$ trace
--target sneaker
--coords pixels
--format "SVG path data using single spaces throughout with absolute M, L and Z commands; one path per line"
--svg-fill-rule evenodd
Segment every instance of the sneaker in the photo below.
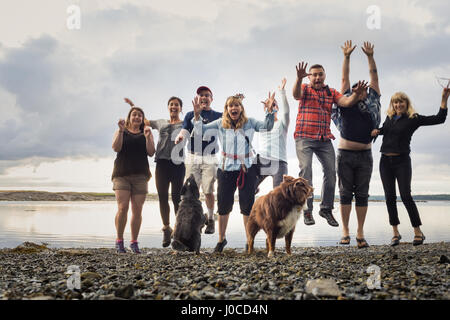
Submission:
M 214 250 L 214 252 L 218 252 L 221 253 L 226 245 L 227 244 L 227 240 L 225 238 L 222 242 L 218 242 Z
M 126 253 L 126 250 L 125 249 L 123 240 L 119 241 L 116 241 L 115 246 L 117 253 Z
M 163 247 L 167 247 L 170 246 L 171 243 L 172 233 L 173 232 L 172 228 L 168 227 L 162 230 L 164 235 L 163 236 L 163 240 L 162 245 Z
M 314 225 L 315 223 L 315 221 L 312 215 L 312 212 L 304 212 L 304 221 L 305 225 Z
M 130 249 L 131 249 L 133 253 L 137 254 L 141 254 L 141 252 L 138 246 L 138 242 L 132 242 L 130 245 Z
M 214 219 L 208 219 L 207 222 L 207 226 L 204 233 L 207 234 L 214 234 L 215 230 L 215 223 Z
M 320 209 L 319 214 L 319 215 L 327 220 L 328 224 L 334 227 L 338 227 L 339 225 L 337 221 L 334 218 L 330 209 Z

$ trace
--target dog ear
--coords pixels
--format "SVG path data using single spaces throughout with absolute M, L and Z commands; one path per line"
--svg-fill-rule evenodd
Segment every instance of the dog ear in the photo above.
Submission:
M 284 186 L 281 188 L 281 192 L 282 192 L 284 198 L 286 199 L 290 199 L 291 197 L 290 189 L 290 185 L 286 186 Z
M 294 178 L 290 176 L 286 175 L 283 175 L 283 182 L 289 182 L 294 180 Z
M 193 190 L 193 194 L 195 199 L 199 199 L 200 197 L 199 188 L 197 187 L 192 188 Z
M 180 195 L 184 195 L 185 194 L 187 190 L 185 185 L 184 184 L 180 192 Z
M 299 177 L 295 180 L 300 181 L 304 184 L 304 185 L 309 187 L 310 185 L 308 180 L 302 177 Z

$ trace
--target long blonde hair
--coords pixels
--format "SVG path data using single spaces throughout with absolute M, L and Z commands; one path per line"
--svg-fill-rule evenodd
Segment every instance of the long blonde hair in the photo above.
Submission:
M 396 92 L 391 98 L 388 110 L 387 109 L 387 114 L 390 119 L 392 119 L 392 118 L 396 113 L 393 106 L 394 103 L 400 101 L 405 101 L 407 105 L 407 110 L 406 112 L 409 118 L 413 118 L 417 116 L 417 114 L 413 107 L 413 106 L 409 97 L 403 92 Z
M 242 96 L 238 95 L 234 95 L 236 96 L 231 96 L 227 98 L 224 108 L 224 111 L 222 117 L 222 127 L 225 129 L 238 129 L 243 128 L 244 125 L 248 120 L 247 116 L 246 116 L 244 107 L 242 103 Z M 237 103 L 241 106 L 242 110 L 242 111 L 238 120 L 235 126 L 232 125 L 233 121 L 230 116 L 228 112 L 228 107 L 233 104 L 234 104 Z

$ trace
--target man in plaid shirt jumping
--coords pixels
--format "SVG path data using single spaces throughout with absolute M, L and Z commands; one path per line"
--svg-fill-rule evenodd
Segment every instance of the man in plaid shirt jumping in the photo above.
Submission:
M 297 77 L 293 90 L 293 95 L 295 99 L 299 101 L 299 105 L 294 136 L 296 144 L 296 151 L 299 162 L 300 171 L 299 176 L 304 177 L 312 186 L 312 157 L 314 153 L 321 164 L 324 173 L 323 182 L 321 193 L 321 200 L 319 215 L 326 219 L 331 226 L 338 227 L 339 225 L 332 215 L 332 210 L 334 205 L 336 178 L 335 159 L 335 152 L 331 140 L 336 138 L 331 133 L 330 127 L 332 107 L 333 102 L 342 107 L 350 107 L 358 101 L 358 95 L 363 91 L 367 89 L 367 83 L 363 81 L 359 82 L 352 95 L 347 97 L 343 95 L 336 90 L 324 84 L 326 76 L 323 66 L 316 64 L 310 67 L 309 72 L 306 73 L 307 63 L 302 62 L 296 67 Z M 311 225 L 316 224 L 312 215 L 313 205 L 313 196 L 307 200 L 307 208 L 304 212 L 304 221 L 306 225 Z M 309 77 L 310 84 L 302 84 L 303 78 Z

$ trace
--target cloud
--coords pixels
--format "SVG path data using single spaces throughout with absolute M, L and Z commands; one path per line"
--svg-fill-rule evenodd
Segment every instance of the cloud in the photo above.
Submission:
M 0 94 L 7 96 L 6 104 L 1 104 L 2 114 L 7 114 L 0 122 L 0 134 L 9 139 L 2 139 L 0 143 L 0 160 L 15 160 L 34 156 L 49 157 L 61 157 L 69 155 L 75 155 L 104 153 L 112 134 L 106 134 L 111 125 L 105 119 L 113 119 L 104 109 L 105 104 L 115 106 L 109 98 L 108 81 L 102 66 L 87 63 L 77 58 L 75 53 L 63 46 L 50 36 L 43 36 L 29 41 L 21 48 L 5 49 L 6 53 L 0 61 Z
M 111 140 L 118 118 L 126 116 L 127 106 L 121 100 L 127 95 L 145 110 L 148 118 L 167 118 L 166 100 L 174 94 L 184 100 L 184 113 L 191 110 L 191 100 L 198 86 L 206 84 L 214 91 L 214 109 L 222 111 L 226 96 L 242 91 L 246 96 L 244 102 L 248 115 L 261 119 L 261 99 L 267 96 L 267 91 L 276 89 L 282 77 L 288 77 L 287 91 L 291 110 L 291 124 L 288 135 L 288 155 L 295 158 L 295 146 L 292 140 L 298 104 L 290 95 L 295 75 L 294 65 L 303 60 L 324 65 L 327 72 L 327 82 L 338 90 L 340 85 L 342 57 L 340 47 L 345 40 L 352 39 L 358 46 L 351 59 L 351 80 L 368 79 L 367 60 L 360 47 L 366 39 L 375 43 L 375 56 L 379 72 L 382 95 L 382 113 L 386 110 L 391 95 L 397 91 L 404 91 L 410 96 L 419 114 L 434 115 L 440 103 L 441 89 L 433 76 L 450 77 L 450 65 L 448 61 L 449 23 L 446 13 L 450 5 L 439 1 L 354 1 L 344 6 L 333 1 L 177 1 L 80 1 L 82 16 L 82 30 L 70 31 L 65 27 L 66 3 L 51 6 L 52 0 L 46 0 L 50 8 L 47 12 L 34 7 L 34 17 L 18 10 L 24 1 L 1 6 L 0 33 L 0 112 L 0 170 L 28 158 L 103 157 L 112 156 Z M 413 137 L 413 155 L 431 154 L 435 165 L 444 165 L 450 155 L 450 142 L 441 138 L 449 135 L 450 128 L 447 124 L 419 129 Z M 368 5 L 379 5 L 381 12 L 381 30 L 369 30 L 366 26 Z M 27 22 L 18 29 L 13 26 L 21 14 Z M 378 153 L 381 142 L 380 138 L 374 146 L 374 153 Z M 340 136 L 332 124 L 334 136 Z

